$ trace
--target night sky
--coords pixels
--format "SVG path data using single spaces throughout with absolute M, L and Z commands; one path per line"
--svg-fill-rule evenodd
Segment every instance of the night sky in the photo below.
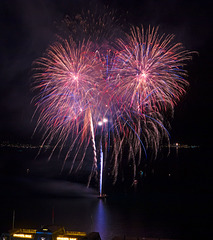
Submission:
M 32 62 L 40 57 L 48 47 L 56 38 L 60 24 L 66 15 L 75 16 L 84 10 L 96 8 L 104 9 L 104 5 L 113 10 L 120 23 L 125 26 L 131 25 L 136 26 L 159 26 L 159 33 L 174 34 L 176 42 L 181 42 L 187 50 L 197 52 L 187 66 L 189 86 L 186 93 L 176 107 L 169 131 L 171 136 L 171 143 L 178 143 L 200 146 L 200 148 L 182 149 L 172 148 L 171 153 L 167 160 L 162 159 L 151 162 L 149 167 L 146 160 L 142 161 L 143 167 L 136 170 L 143 170 L 144 174 L 140 186 L 145 195 L 141 195 L 144 202 L 137 202 L 141 207 L 147 210 L 147 219 L 138 213 L 137 205 L 131 204 L 137 219 L 129 218 L 130 210 L 130 203 L 121 205 L 119 201 L 109 211 L 112 217 L 112 222 L 124 224 L 122 218 L 127 222 L 127 230 L 136 227 L 141 228 L 154 224 L 161 226 L 166 222 L 169 227 L 171 222 L 175 227 L 179 226 L 187 232 L 189 237 L 193 232 L 197 238 L 198 231 L 203 238 L 210 230 L 212 239 L 212 227 L 207 228 L 213 215 L 210 215 L 213 200 L 212 187 L 213 183 L 212 172 L 213 165 L 211 152 L 213 127 L 213 81 L 212 77 L 213 67 L 212 57 L 213 53 L 213 6 L 212 0 L 107 0 L 0 0 L 0 162 L 0 233 L 10 228 L 12 216 L 12 209 L 16 209 L 18 222 L 21 226 L 21 213 L 24 222 L 29 221 L 32 227 L 36 222 L 40 224 L 43 216 L 47 218 L 52 210 L 52 205 L 41 198 L 39 203 L 36 198 L 29 201 L 24 196 L 39 194 L 55 196 L 68 196 L 68 204 L 64 206 L 63 201 L 56 204 L 56 211 L 61 209 L 61 223 L 71 224 L 70 220 L 77 209 L 72 203 L 70 197 L 94 195 L 96 200 L 96 188 L 95 193 L 86 187 L 91 168 L 82 168 L 84 172 L 75 178 L 71 174 L 67 177 L 71 164 L 63 171 L 65 181 L 58 181 L 64 158 L 53 157 L 52 161 L 47 162 L 50 152 L 41 153 L 41 157 L 36 158 L 39 149 L 16 149 L 8 147 L 2 147 L 5 142 L 13 144 L 30 144 L 38 146 L 41 142 L 42 132 L 38 132 L 32 137 L 36 124 L 37 117 L 32 118 L 36 107 L 31 103 L 34 94 L 32 90 Z M 88 205 L 89 219 L 80 214 L 80 226 L 83 218 L 86 226 L 90 220 L 90 205 Z M 127 186 L 131 185 L 130 192 L 134 190 L 132 186 L 132 176 L 124 174 L 127 179 Z M 118 183 L 111 195 L 116 194 L 123 185 Z M 112 212 L 117 213 L 117 209 L 121 209 L 116 219 Z M 80 200 L 80 212 L 85 212 Z M 103 221 L 103 227 L 107 218 L 100 216 Z M 105 178 L 105 187 L 109 178 Z M 107 194 L 112 191 L 109 187 Z M 122 225 L 122 231 L 126 228 Z M 172 193 L 168 196 L 167 191 Z M 127 166 L 127 170 L 132 169 Z M 126 187 L 124 192 L 126 197 Z M 36 217 L 32 217 L 34 212 Z M 83 187 L 79 184 L 83 183 Z
M 212 17 L 212 8 L 211 1 L 161 0 L 138 1 L 134 0 L 128 1 L 112 1 L 42 0 L 0 0 L 0 29 L 1 33 L 0 42 L 1 53 L 0 58 L 1 79 L 0 96 L 1 121 L 0 126 L 0 141 L 32 143 L 31 142 L 39 143 L 39 134 L 32 139 L 31 138 L 36 123 L 36 119 L 31 120 L 35 109 L 31 102 L 33 95 L 31 88 L 32 63 L 36 58 L 40 57 L 47 47 L 54 39 L 57 32 L 57 26 L 66 15 L 74 16 L 76 14 L 93 6 L 97 6 L 101 7 L 105 4 L 117 11 L 117 16 L 120 20 L 125 19 L 124 23 L 140 26 L 142 23 L 146 28 L 149 24 L 152 26 L 160 26 L 160 33 L 175 34 L 177 42 L 182 42 L 186 49 L 199 52 L 193 55 L 193 60 L 189 62 L 187 68 L 189 75 L 188 79 L 190 83 L 187 93 L 181 100 L 175 110 L 174 118 L 171 123 L 171 142 L 178 142 L 186 144 L 202 145 L 211 144 L 212 118 L 212 37 L 213 22 Z

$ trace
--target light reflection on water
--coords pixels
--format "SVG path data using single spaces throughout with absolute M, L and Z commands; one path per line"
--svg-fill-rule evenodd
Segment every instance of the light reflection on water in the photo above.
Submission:
M 103 199 L 97 199 L 98 193 L 77 184 L 73 184 L 65 181 L 49 180 L 42 180 L 28 184 L 24 181 L 18 182 L 16 178 L 16 188 L 12 181 L 13 188 L 8 188 L 11 195 L 5 195 L 1 197 L 0 202 L 1 206 L 0 215 L 5 217 L 0 219 L 0 231 L 7 231 L 11 228 L 12 214 L 14 208 L 16 212 L 15 227 L 22 228 L 39 228 L 42 224 L 47 225 L 52 225 L 52 209 L 54 209 L 54 223 L 64 227 L 69 230 L 90 232 L 94 231 L 99 232 L 102 240 L 111 240 L 115 235 L 124 236 L 146 237 L 149 236 L 171 236 L 171 231 L 169 221 L 168 210 L 165 209 L 165 205 L 159 204 L 159 196 L 156 201 L 154 196 L 144 202 L 139 198 L 130 198 L 130 196 L 120 195 Z M 29 194 L 28 187 L 32 190 L 32 183 L 34 188 L 34 192 Z M 163 202 L 169 201 L 167 198 L 160 201 Z M 8 182 L 7 178 L 4 183 Z M 175 208 L 171 205 L 171 209 Z M 175 216 L 177 217 L 177 211 Z
M 109 229 L 110 224 L 109 220 L 110 220 L 108 215 L 107 212 L 107 206 L 105 204 L 104 200 L 100 199 L 99 200 L 97 203 L 94 214 L 93 231 L 99 232 L 101 236 L 102 239 L 107 239 L 107 235 L 110 234 L 110 233 L 112 229 Z
M 16 213 L 15 222 L 15 228 L 38 228 L 42 225 L 52 225 L 52 209 L 54 209 L 54 214 L 55 218 L 54 221 L 55 225 L 64 226 L 67 230 L 91 232 L 94 231 L 99 233 L 102 240 L 112 239 L 113 236 L 118 235 L 143 236 L 142 226 L 144 225 L 143 220 L 144 218 L 140 209 L 138 213 L 133 205 L 129 205 L 111 204 L 106 201 L 108 200 L 103 200 L 92 197 L 88 198 L 52 198 L 36 197 L 30 198 L 32 197 L 21 197 L 11 198 L 8 202 L 8 198 L 1 199 L 1 204 L 0 215 L 5 217 L 0 219 L 0 231 L 8 231 L 12 225 L 12 213 L 14 208 Z M 138 218 L 140 214 L 140 219 Z
M 55 210 L 55 224 L 62 226 L 69 230 L 83 231 L 88 232 L 95 231 L 99 232 L 102 240 L 110 240 L 113 236 L 118 235 L 122 236 L 168 238 L 179 238 L 187 232 L 186 236 L 191 236 L 192 232 L 195 236 L 208 234 L 207 221 L 209 214 L 209 206 L 212 206 L 212 196 L 210 190 L 210 186 L 212 186 L 212 161 L 208 152 L 191 152 L 192 150 L 178 151 L 178 156 L 173 157 L 167 162 L 159 162 L 158 170 L 165 170 L 164 167 L 171 168 L 168 173 L 171 173 L 171 177 L 167 175 L 166 181 L 162 178 L 160 184 L 156 180 L 153 188 L 141 196 L 137 197 L 137 189 L 134 190 L 135 198 L 129 193 L 121 195 L 117 194 L 111 195 L 106 199 L 97 199 L 98 193 L 78 184 L 74 184 L 67 181 L 36 179 L 26 177 L 14 177 L 14 175 L 0 175 L 0 232 L 9 230 L 12 225 L 12 220 L 13 208 L 16 212 L 15 227 L 37 228 L 44 224 L 50 225 L 52 222 L 51 216 L 53 207 Z M 173 178 L 173 182 L 169 180 Z

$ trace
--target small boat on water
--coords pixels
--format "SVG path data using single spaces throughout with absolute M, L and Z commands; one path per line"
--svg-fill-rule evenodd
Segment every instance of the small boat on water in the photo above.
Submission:
M 97 198 L 102 199 L 108 198 L 107 197 L 107 195 L 105 194 L 100 194 L 100 196 L 99 194 Z

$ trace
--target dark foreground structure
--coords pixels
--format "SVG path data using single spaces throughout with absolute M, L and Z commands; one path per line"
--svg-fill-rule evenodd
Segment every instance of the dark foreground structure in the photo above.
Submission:
M 94 232 L 88 233 L 76 231 L 68 231 L 63 227 L 53 225 L 51 226 L 45 226 L 39 229 L 23 229 L 19 228 L 10 230 L 9 233 L 5 233 L 1 234 L 0 239 L 1 240 L 101 240 L 100 236 L 98 232 Z M 134 237 L 124 236 L 126 235 L 122 236 L 116 236 L 111 239 L 114 240 L 169 240 L 171 239 L 158 238 Z
M 39 229 L 14 229 L 9 231 L 9 233 L 4 233 L 0 236 L 0 240 L 101 240 L 99 233 L 95 232 L 88 233 L 75 231 L 66 231 L 64 227 L 54 226 L 49 226 L 47 227 L 43 227 Z

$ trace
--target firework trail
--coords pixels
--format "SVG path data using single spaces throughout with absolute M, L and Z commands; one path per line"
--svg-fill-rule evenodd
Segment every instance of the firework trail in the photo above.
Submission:
M 84 153 L 81 160 L 76 169 L 81 168 L 87 149 L 92 141 L 94 159 L 89 181 L 97 170 L 96 137 L 102 139 L 100 154 L 104 153 L 101 159 L 108 160 L 106 165 L 111 166 L 114 182 L 116 181 L 120 165 L 125 154 L 124 149 L 128 148 L 128 160 L 133 162 L 133 176 L 136 176 L 137 167 L 140 163 L 142 155 L 146 156 L 146 149 L 150 148 L 155 155 L 162 144 L 169 141 L 168 130 L 164 127 L 167 122 L 166 114 L 173 111 L 174 106 L 185 92 L 188 83 L 185 79 L 187 73 L 183 68 L 187 59 L 191 59 L 191 53 L 183 49 L 181 43 L 173 44 L 173 35 L 165 36 L 158 36 L 158 28 L 150 28 L 146 31 L 142 28 L 132 28 L 125 40 L 119 38 L 113 43 L 114 47 L 107 49 L 111 43 L 106 44 L 101 47 L 95 47 L 101 40 L 99 31 L 92 43 L 90 40 L 83 40 L 76 44 L 72 35 L 69 40 L 60 39 L 48 48 L 44 55 L 35 62 L 35 83 L 34 90 L 39 92 L 34 100 L 40 113 L 37 126 L 46 127 L 43 137 L 43 143 L 50 143 L 57 138 L 53 153 L 58 146 L 62 150 L 67 143 L 71 141 L 64 161 L 64 165 L 74 147 L 78 144 L 72 163 L 70 172 L 74 167 L 79 151 L 84 148 Z
M 88 186 L 89 186 L 91 179 L 93 175 L 93 172 L 97 170 L 97 163 L 96 148 L 95 138 L 94 129 L 92 117 L 91 112 L 90 110 L 90 117 L 89 115 L 90 121 L 91 135 L 93 147 L 93 156 L 94 154 L 93 168 L 89 177 Z

